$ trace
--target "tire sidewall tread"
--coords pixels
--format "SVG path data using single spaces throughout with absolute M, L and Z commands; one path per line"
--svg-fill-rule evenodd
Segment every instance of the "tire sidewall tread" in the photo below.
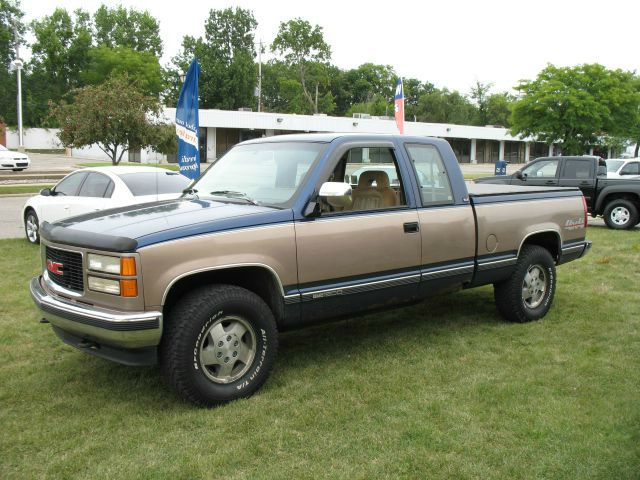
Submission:
M 212 406 L 233 400 L 250 396 L 264 384 L 275 362 L 278 345 L 278 335 L 275 321 L 272 312 L 263 300 L 253 292 L 240 287 L 229 285 L 210 285 L 196 290 L 186 295 L 168 312 L 163 336 L 160 346 L 160 369 L 165 380 L 185 399 L 201 406 Z M 212 381 L 205 375 L 199 362 L 199 349 L 209 326 L 226 314 L 240 316 L 253 326 L 256 339 L 256 353 L 250 369 L 240 378 L 228 384 L 219 384 Z
M 556 288 L 556 274 L 555 263 L 552 256 L 545 248 L 535 245 L 524 245 L 521 250 L 515 270 L 507 280 L 494 285 L 495 303 L 501 315 L 507 320 L 512 322 L 523 323 L 534 321 L 543 318 L 548 312 L 553 302 Z M 535 264 L 540 264 L 544 269 L 548 280 L 543 302 L 536 308 L 528 308 L 522 299 L 522 284 L 529 267 Z
M 603 218 L 608 228 L 619 230 L 629 229 L 634 228 L 636 224 L 640 221 L 637 207 L 631 201 L 624 199 L 616 199 L 608 203 L 603 213 Z M 610 216 L 613 210 L 618 206 L 622 206 L 629 210 L 630 216 L 629 221 L 623 225 L 616 224 L 611 220 Z

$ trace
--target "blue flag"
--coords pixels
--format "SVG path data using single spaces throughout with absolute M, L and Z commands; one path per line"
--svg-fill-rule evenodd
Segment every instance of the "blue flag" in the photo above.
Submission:
M 198 81 L 200 70 L 200 66 L 195 57 L 189 67 L 186 78 L 181 90 L 176 110 L 176 132 L 178 139 L 178 151 L 177 155 L 180 173 L 191 179 L 198 179 L 200 175 L 200 160 L 198 144 L 199 134 L 198 89 Z

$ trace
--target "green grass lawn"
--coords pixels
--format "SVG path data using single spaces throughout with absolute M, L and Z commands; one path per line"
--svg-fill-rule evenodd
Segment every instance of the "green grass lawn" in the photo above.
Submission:
M 21 240 L 1 240 L 0 328 L 0 478 L 138 478 L 161 479 L 230 478 L 335 478 L 358 479 L 390 478 L 441 479 L 640 479 L 640 233 L 589 227 L 588 237 L 595 243 L 588 257 L 558 268 L 558 287 L 552 312 L 541 321 L 523 325 L 505 323 L 497 316 L 491 287 L 469 290 L 408 308 L 283 334 L 277 365 L 269 381 L 255 397 L 210 410 L 196 408 L 177 399 L 161 382 L 156 368 L 127 368 L 83 354 L 59 342 L 48 325 L 41 325 L 27 292 L 27 281 L 39 271 L 38 249 Z
M 464 179 L 467 180 L 475 180 L 473 179 L 494 175 L 491 173 L 463 173 Z
M 0 186 L 0 195 L 3 194 L 31 193 L 39 193 L 42 189 L 47 188 L 53 187 L 53 185 L 38 185 L 27 184 L 21 185 Z
M 153 166 L 167 169 L 175 171 L 179 171 L 179 166 L 176 164 L 166 164 L 158 163 L 160 164 L 150 163 L 138 163 L 120 162 L 117 166 Z M 91 163 L 81 163 L 76 166 L 83 167 L 95 167 L 112 166 L 112 162 L 95 162 Z

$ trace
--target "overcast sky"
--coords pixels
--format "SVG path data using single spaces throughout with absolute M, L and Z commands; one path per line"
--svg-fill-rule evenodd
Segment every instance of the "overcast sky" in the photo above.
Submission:
M 147 10 L 158 19 L 165 52 L 161 63 L 165 64 L 179 51 L 182 38 L 186 34 L 198 36 L 204 33 L 204 22 L 209 10 L 238 6 L 252 10 L 258 23 L 256 38 L 270 43 L 276 34 L 280 23 L 299 16 L 323 28 L 326 40 L 332 48 L 332 63 L 344 69 L 355 67 L 366 62 L 391 65 L 399 75 L 418 79 L 467 93 L 476 80 L 493 83 L 495 91 L 509 90 L 521 79 L 533 78 L 548 63 L 565 66 L 597 62 L 609 67 L 635 71 L 640 67 L 639 38 L 636 26 L 640 17 L 640 3 L 635 0 L 554 0 L 505 1 L 501 0 L 463 1 L 459 0 L 382 2 L 355 0 L 323 0 L 318 2 L 263 0 L 210 1 L 202 2 L 197 0 L 174 2 L 161 0 L 141 1 L 77 0 L 21 0 L 28 21 L 50 13 L 58 6 L 69 9 L 82 8 L 92 13 L 103 3 L 110 6 L 123 5 Z

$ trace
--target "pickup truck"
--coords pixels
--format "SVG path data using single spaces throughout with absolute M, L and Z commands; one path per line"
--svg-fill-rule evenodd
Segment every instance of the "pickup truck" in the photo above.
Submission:
M 282 135 L 239 143 L 213 165 L 179 199 L 98 212 L 41 226 L 42 275 L 31 279 L 30 292 L 45 323 L 50 323 L 61 340 L 87 353 L 129 365 L 159 364 L 162 375 L 183 398 L 200 405 L 209 406 L 253 394 L 265 381 L 276 359 L 278 332 L 322 321 L 418 302 L 437 293 L 493 284 L 497 309 L 508 321 L 525 322 L 542 318 L 550 309 L 556 289 L 556 266 L 586 255 L 592 243 L 585 239 L 586 207 L 580 189 L 466 184 L 453 151 L 444 139 L 404 136 L 332 134 Z
M 631 229 L 640 223 L 640 180 L 607 178 L 607 168 L 605 160 L 594 156 L 558 156 L 538 158 L 513 174 L 508 176 L 495 176 L 476 179 L 475 183 L 505 184 L 512 185 L 578 187 L 583 193 L 587 202 L 588 210 L 592 217 L 603 216 L 605 222 L 608 227 L 614 229 Z

